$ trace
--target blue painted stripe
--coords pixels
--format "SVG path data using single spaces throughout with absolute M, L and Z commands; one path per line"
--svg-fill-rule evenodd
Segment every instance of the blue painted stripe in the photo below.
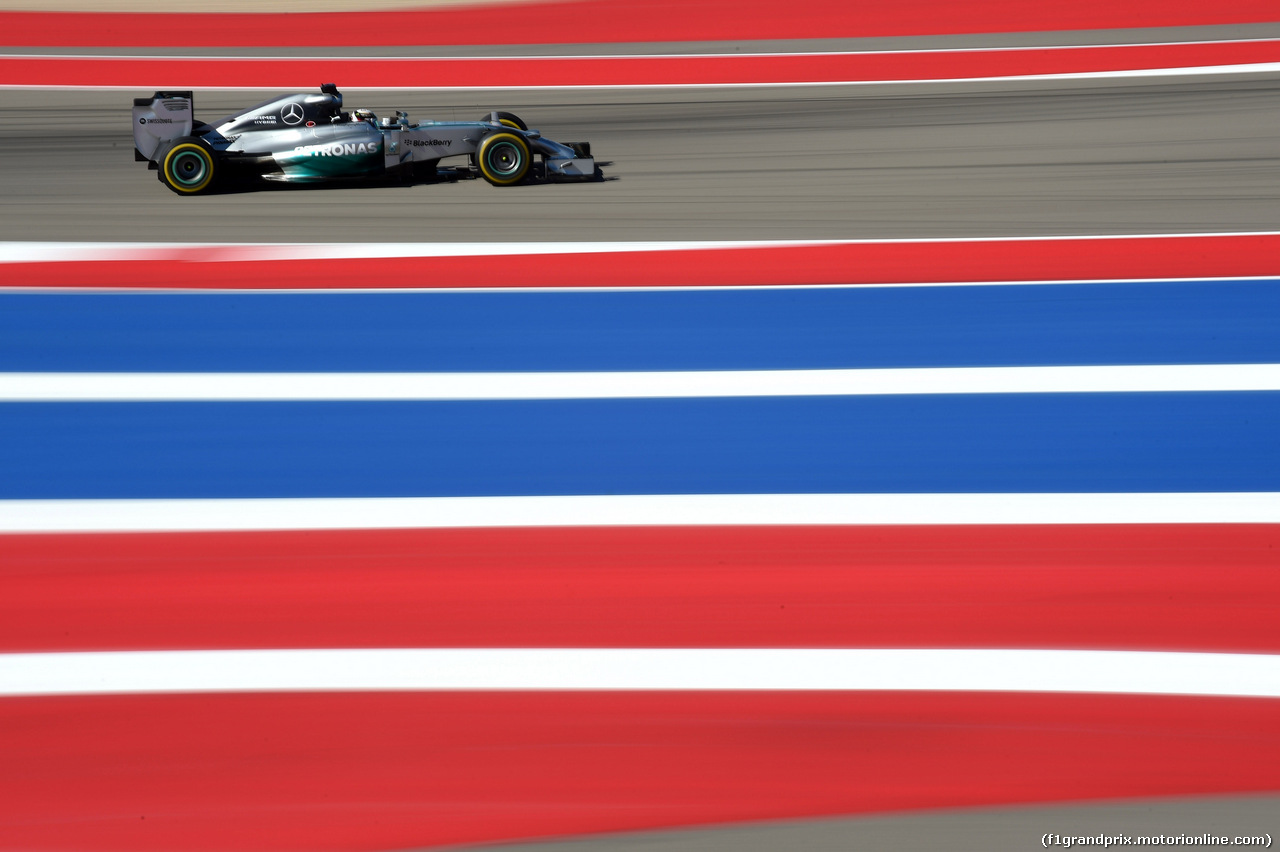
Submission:
M 665 292 L 276 294 L 0 294 L 0 371 L 322 371 L 498 371 L 663 370 L 1280 362 L 1280 280 L 1235 282 Z
M 418 496 L 694 493 L 1280 491 L 1280 392 L 823 398 L 492 402 L 3 404 L 0 409 L 0 498 Z

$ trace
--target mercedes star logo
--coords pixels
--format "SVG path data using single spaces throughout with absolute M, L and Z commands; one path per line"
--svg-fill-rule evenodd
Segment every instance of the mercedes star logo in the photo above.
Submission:
M 282 109 L 281 116 L 285 124 L 290 125 L 295 125 L 301 123 L 304 117 L 304 112 L 301 106 L 295 102 L 292 102 Z

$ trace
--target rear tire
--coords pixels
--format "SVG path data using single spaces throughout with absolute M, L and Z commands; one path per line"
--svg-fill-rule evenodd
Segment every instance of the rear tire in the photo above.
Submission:
M 499 132 L 487 136 L 481 143 L 476 153 L 476 163 L 483 178 L 493 186 L 508 186 L 518 183 L 527 176 L 531 163 L 530 149 L 524 138 L 513 133 Z
M 185 137 L 180 139 L 167 151 L 159 164 L 158 173 L 160 181 L 176 194 L 187 196 L 208 192 L 215 184 L 218 177 L 219 168 L 215 155 L 202 140 L 195 137 Z

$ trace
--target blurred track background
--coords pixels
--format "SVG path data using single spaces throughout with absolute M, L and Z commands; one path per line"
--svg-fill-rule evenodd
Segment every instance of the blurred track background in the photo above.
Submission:
M 347 106 L 450 120 L 510 109 L 555 139 L 591 141 L 606 181 L 497 190 L 479 181 L 248 191 L 181 200 L 131 157 L 130 98 L 190 84 L 165 77 L 165 57 L 396 57 L 858 52 L 1280 39 L 1274 3 L 1126 3 L 1049 8 L 1029 2 L 810 4 L 780 16 L 770 4 L 615 2 L 403 4 L 384 12 L 329 5 L 231 5 L 174 15 L 88 0 L 54 8 L 0 1 L 7 61 L 74 54 L 156 57 L 156 78 L 136 90 L 99 77 L 51 88 L 0 78 L 0 242 L 19 255 L 34 243 L 434 243 L 835 240 L 1269 232 L 1280 230 L 1280 70 L 1183 69 L 1157 76 L 804 86 L 434 90 L 429 73 L 386 89 L 346 87 Z M 556 851 L 905 848 L 1033 849 L 1044 833 L 1276 834 L 1280 769 L 1276 697 L 1021 693 L 366 693 L 94 695 L 10 694 L 0 704 L 0 849 L 384 849 L 693 826 L 699 829 L 555 840 Z M 1280 526 L 1274 523 L 864 527 L 562 529 L 149 533 L 146 520 L 123 532 L 40 535 L 15 520 L 0 539 L 0 651 L 16 653 L 331 647 L 942 647 L 1280 653 Z M 823 400 L 407 403 L 0 402 L 0 522 L 39 500 L 277 496 L 350 497 L 697 492 L 719 476 L 724 490 L 869 492 L 1070 491 L 1280 492 L 1277 388 L 1251 392 L 955 396 Z M 1196 266 L 1195 281 L 742 293 L 85 294 L 23 291 L 0 293 L 0 370 L 13 373 L 698 370 L 1278 363 L 1279 284 L 1260 253 L 1262 272 L 1226 282 Z M 197 88 L 196 118 L 217 117 L 269 96 L 233 85 Z M 520 280 L 519 263 L 478 245 L 470 287 Z M 111 509 L 90 502 L 66 508 L 71 525 L 109 530 Z M 383 267 L 377 259 L 354 271 L 350 289 L 377 288 Z M 894 280 L 947 281 L 924 260 Z
M 1280 135 L 1279 75 L 1168 80 L 998 83 L 987 84 L 670 91 L 347 92 L 347 103 L 389 114 L 399 107 L 420 118 L 475 119 L 496 105 L 521 115 L 553 139 L 590 140 L 609 180 L 599 184 L 528 186 L 503 191 L 474 180 L 360 189 L 273 189 L 220 196 L 185 205 L 161 192 L 154 173 L 132 160 L 132 137 L 119 112 L 130 104 L 128 90 L 5 92 L 0 173 L 7 190 L 0 202 L 7 239 L 241 242 L 644 240 L 758 240 L 1230 232 L 1271 230 L 1276 224 Z M 195 115 L 211 120 L 266 97 L 268 93 L 199 91 Z M 32 134 L 26 118 L 39 116 L 41 132 Z

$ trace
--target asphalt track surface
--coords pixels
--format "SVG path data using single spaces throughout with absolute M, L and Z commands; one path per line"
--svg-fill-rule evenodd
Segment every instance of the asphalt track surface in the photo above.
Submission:
M 0 236 L 8 240 L 90 240 L 240 242 L 777 239 L 828 239 L 1230 232 L 1280 228 L 1280 74 L 1114 81 L 1056 81 L 781 88 L 452 92 L 349 92 L 346 106 L 407 110 L 414 119 L 475 119 L 494 108 L 511 110 L 556 141 L 590 141 L 605 178 L 602 182 L 495 188 L 473 178 L 407 185 L 249 186 L 213 197 L 181 198 L 169 193 L 133 155 L 127 109 L 140 91 L 0 91 Z M 211 119 L 247 107 L 271 92 L 200 92 L 196 96 L 196 118 Z
M 920 814 L 766 823 L 758 825 L 616 835 L 606 838 L 572 839 L 529 844 L 470 847 L 471 852 L 659 852 L 773 852 L 777 850 L 803 850 L 807 852 L 849 852 L 855 850 L 954 850 L 958 852 L 1000 852 L 1043 848 L 1044 834 L 1097 837 L 1101 834 L 1137 836 L 1234 836 L 1275 834 L 1280 798 L 1269 796 L 1246 796 L 1054 806 L 942 811 Z M 1207 844 L 1165 848 L 1224 849 L 1230 845 Z
M 604 182 L 495 189 L 472 179 L 413 185 L 248 190 L 199 199 L 178 199 L 132 158 L 127 107 L 142 91 L 0 92 L 0 240 L 308 241 L 437 241 L 866 238 L 1257 231 L 1280 228 L 1280 75 L 1123 81 L 715 90 L 445 93 L 352 92 L 347 103 L 381 112 L 406 108 L 414 118 L 474 118 L 494 107 L 514 110 L 555 140 L 591 140 L 599 160 L 609 161 Z M 1277 833 L 1280 800 L 1273 795 L 898 815 L 578 839 L 520 847 L 548 852 L 701 852 L 767 849 L 1037 849 L 1043 833 Z M 197 117 L 220 116 L 269 96 L 268 92 L 199 92 Z

